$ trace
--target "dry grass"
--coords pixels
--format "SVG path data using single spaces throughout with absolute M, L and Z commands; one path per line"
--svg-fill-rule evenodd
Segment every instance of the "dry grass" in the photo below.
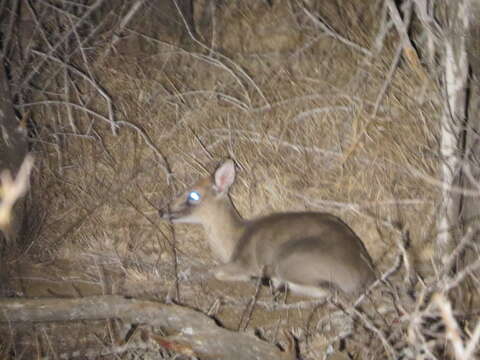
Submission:
M 277 4 L 272 10 L 262 2 L 255 5 L 239 3 L 218 9 L 217 37 L 211 39 L 218 51 L 189 39 L 183 44 L 135 31 L 135 25 L 127 26 L 125 44 L 99 64 L 94 60 L 106 47 L 95 41 L 96 50 L 73 58 L 85 72 L 86 78 L 71 71 L 62 73 L 32 97 L 38 102 L 55 99 L 61 103 L 29 106 L 37 130 L 32 145 L 38 161 L 31 200 L 42 221 L 22 259 L 25 279 L 34 260 L 43 269 L 58 266 L 57 276 L 81 295 L 103 292 L 178 301 L 216 316 L 227 327 L 238 328 L 255 292 L 255 285 L 221 284 L 207 276 L 213 261 L 199 229 L 191 227 L 173 227 L 161 221 L 156 212 L 179 191 L 214 168 L 223 159 L 231 156 L 239 167 L 239 177 L 231 195 L 241 214 L 249 218 L 274 211 L 310 209 L 331 212 L 343 218 L 361 236 L 381 273 L 393 268 L 389 284 L 381 284 L 359 309 L 338 310 L 337 305 L 318 308 L 314 302 L 291 298 L 286 305 L 274 301 L 266 289 L 262 290 L 247 329 L 257 329 L 268 341 L 277 342 L 280 328 L 290 328 L 299 340 L 303 359 L 320 359 L 347 333 L 353 332 L 346 347 L 357 358 L 441 358 L 450 351 L 446 337 L 463 352 L 455 344 L 478 341 L 478 316 L 459 310 L 455 314 L 461 327 L 457 329 L 446 297 L 430 297 L 442 288 L 435 284 L 451 281 L 447 272 L 441 275 L 431 265 L 433 229 L 438 189 L 424 181 L 423 175 L 434 177 L 438 161 L 436 154 L 440 99 L 433 83 L 425 83 L 403 62 L 394 74 L 384 95 L 380 93 L 395 52 L 395 36 L 386 39 L 381 53 L 367 61 L 363 53 L 320 31 L 298 5 Z M 321 8 L 323 18 L 336 31 L 363 48 L 370 49 L 379 24 L 373 21 L 377 9 L 354 0 L 343 6 L 331 1 Z M 407 296 L 412 286 L 401 281 L 409 272 L 422 270 L 426 280 L 417 284 L 414 298 Z M 38 286 L 49 287 L 50 274 L 29 287 L 21 289 L 23 294 L 34 296 Z M 135 22 L 152 22 L 147 11 L 140 10 Z M 129 51 L 130 42 L 139 42 L 148 52 Z M 413 248 L 402 249 L 407 229 Z M 51 95 L 68 86 L 70 94 Z M 68 107 L 67 100 L 80 106 Z M 113 103 L 115 120 L 110 112 Z M 44 78 L 55 78 L 45 72 Z

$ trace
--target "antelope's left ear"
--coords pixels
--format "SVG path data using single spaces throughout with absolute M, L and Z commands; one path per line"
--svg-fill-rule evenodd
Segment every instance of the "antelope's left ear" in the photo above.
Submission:
M 233 160 L 228 159 L 217 169 L 214 175 L 215 185 L 216 191 L 220 193 L 226 193 L 235 180 L 235 166 Z

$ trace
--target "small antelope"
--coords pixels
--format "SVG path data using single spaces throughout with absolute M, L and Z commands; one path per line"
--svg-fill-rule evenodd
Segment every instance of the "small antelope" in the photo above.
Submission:
M 331 214 L 315 212 L 277 213 L 251 220 L 243 220 L 236 211 L 228 194 L 229 190 L 235 179 L 235 167 L 232 160 L 226 160 L 215 172 L 213 176 L 201 179 L 190 189 L 171 204 L 169 211 L 161 212 L 162 217 L 176 223 L 190 223 L 203 225 L 208 237 L 208 242 L 213 253 L 223 263 L 214 270 L 215 277 L 220 280 L 231 281 L 242 281 L 262 277 L 271 279 L 275 286 L 286 286 L 295 293 L 315 297 L 325 297 L 328 289 L 340 289 L 347 295 L 358 294 L 375 279 L 370 257 L 361 240 L 343 221 Z

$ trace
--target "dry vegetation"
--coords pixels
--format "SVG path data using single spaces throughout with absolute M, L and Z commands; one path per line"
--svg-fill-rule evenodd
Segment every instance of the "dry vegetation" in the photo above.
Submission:
M 30 5 L 36 14 L 32 21 L 40 23 L 25 63 L 19 60 L 16 78 L 27 79 L 30 69 L 41 69 L 17 93 L 17 111 L 30 120 L 32 151 L 37 159 L 29 199 L 30 209 L 29 234 L 24 244 L 4 257 L 11 264 L 2 295 L 75 297 L 112 294 L 174 302 L 203 311 L 229 329 L 255 333 L 268 342 L 286 344 L 281 329 L 287 329 L 296 337 L 302 359 L 320 359 L 331 356 L 360 359 L 469 358 L 480 335 L 478 323 L 478 288 L 469 268 L 455 275 L 451 272 L 463 250 L 479 251 L 470 241 L 477 234 L 472 230 L 444 265 L 435 268 L 432 247 L 438 185 L 433 181 L 438 163 L 437 138 L 441 99 L 437 85 L 401 60 L 394 67 L 398 38 L 393 28 L 378 46 L 382 23 L 382 2 L 349 1 L 311 2 L 312 6 L 298 2 L 274 1 L 274 7 L 259 1 L 225 2 L 215 10 L 215 23 L 205 24 L 195 32 L 187 30 L 175 8 L 168 8 L 176 19 L 177 30 L 164 31 L 167 25 L 156 23 L 154 2 L 141 5 L 128 24 L 123 23 L 134 1 L 125 1 L 106 16 L 88 19 L 54 52 L 55 43 L 83 16 L 82 7 L 74 8 L 66 1 L 40 1 Z M 255 284 L 221 283 L 212 279 L 208 271 L 214 263 L 200 229 L 190 226 L 172 226 L 160 219 L 156 211 L 194 180 L 207 173 L 226 157 L 234 158 L 240 174 L 231 196 L 243 217 L 253 217 L 274 211 L 307 209 L 331 212 L 344 219 L 363 239 L 383 279 L 357 308 L 343 307 L 333 300 L 326 304 L 296 297 L 274 298 L 267 287 L 257 289 Z M 68 351 L 99 348 L 107 358 L 156 359 L 175 357 L 150 346 L 140 346 L 115 352 L 113 329 L 124 335 L 126 327 L 113 321 L 84 324 L 38 325 L 28 331 L 20 326 L 3 328 L 0 352 L 4 358 L 57 358 Z M 318 14 L 330 28 L 322 28 Z

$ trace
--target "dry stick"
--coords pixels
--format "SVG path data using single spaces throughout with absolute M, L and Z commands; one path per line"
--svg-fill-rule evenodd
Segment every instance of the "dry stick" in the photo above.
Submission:
M 86 43 L 90 40 L 90 38 L 96 35 L 98 29 L 102 27 L 104 23 L 100 23 L 92 32 L 85 37 L 85 38 L 79 45 L 80 49 Z M 59 70 L 55 70 L 51 73 L 53 74 L 45 83 L 43 87 L 40 91 L 44 91 L 48 88 L 50 84 L 56 77 L 61 69 L 60 67 Z M 71 53 L 65 56 L 63 61 L 66 62 L 74 55 L 76 50 L 73 50 Z M 111 125 L 112 127 L 112 132 L 115 136 L 116 134 L 116 128 Z M 50 54 L 54 54 L 54 50 L 50 50 Z M 111 118 L 111 121 L 114 122 L 114 118 Z
M 401 253 L 396 257 L 396 261 L 393 266 L 381 275 L 381 277 L 371 284 L 365 292 L 359 296 L 353 304 L 344 310 L 348 313 L 352 313 L 359 318 L 360 318 L 365 325 L 365 327 L 375 333 L 382 343 L 390 358 L 395 360 L 396 356 L 396 353 L 392 345 L 388 342 L 387 338 L 382 330 L 374 325 L 366 316 L 366 315 L 356 308 L 365 300 L 367 295 L 371 293 L 378 285 L 387 281 L 389 277 L 400 269 L 403 258 Z M 342 335 L 344 336 L 334 340 L 340 340 L 350 335 L 350 331 Z M 321 318 L 318 322 L 319 323 L 327 318 L 331 318 L 332 314 L 330 314 L 326 317 Z M 333 315 L 340 315 L 345 312 L 341 310 L 334 313 Z
M 375 103 L 373 112 L 370 116 L 366 124 L 364 125 L 359 134 L 344 156 L 344 158 L 340 165 L 341 167 L 346 162 L 358 146 L 363 137 L 366 133 L 370 125 L 376 116 L 381 103 L 390 84 L 392 80 L 394 74 L 399 62 L 402 50 L 401 43 L 397 47 L 395 55 L 390 67 L 390 69 L 377 97 Z
M 266 134 L 262 134 L 252 131 L 247 131 L 236 129 L 217 128 L 209 130 L 209 134 L 213 132 L 220 135 L 216 137 L 218 143 L 218 139 L 223 141 L 230 140 L 230 133 L 236 134 L 241 139 L 255 143 L 266 145 L 266 141 L 263 139 L 269 140 L 273 144 L 288 148 L 301 153 L 309 152 L 322 154 L 323 156 L 344 157 L 341 153 L 329 150 L 322 149 L 315 146 L 309 147 L 284 141 L 272 135 Z M 390 165 L 405 173 L 408 173 L 404 168 L 395 163 L 385 160 L 383 162 L 375 161 L 374 165 L 382 164 L 383 165 Z M 370 166 L 372 165 L 372 161 L 359 156 L 358 160 L 362 163 Z
M 103 88 L 93 80 L 94 76 L 90 68 L 87 57 L 83 48 L 81 39 L 78 33 L 75 28 L 74 34 L 78 44 L 78 48 L 80 52 L 85 67 L 90 79 L 92 79 L 91 83 L 92 83 L 95 88 L 105 100 L 107 105 L 108 112 L 108 116 L 112 122 L 111 130 L 113 135 L 117 135 L 115 126 L 113 126 L 115 119 L 113 105 L 113 103 L 110 97 Z M 87 103 L 89 103 L 93 96 L 93 94 L 87 98 Z M 69 16 L 68 18 L 70 21 L 72 28 L 73 24 Z M 80 100 L 82 98 L 79 96 Z
M 407 27 L 401 18 L 400 14 L 394 1 L 392 0 L 384 0 L 389 10 L 390 16 L 395 25 L 396 29 L 399 34 L 402 45 L 406 52 L 411 48 L 413 48 L 413 46 L 408 35 Z M 411 6 L 411 0 L 408 0 L 408 5 Z
M 68 64 L 62 64 L 63 70 L 63 79 L 64 95 L 64 99 L 68 101 L 70 101 L 71 97 L 70 95 L 71 85 L 68 67 Z M 67 115 L 68 121 L 69 119 L 70 126 L 73 132 L 77 134 L 78 130 L 75 124 L 72 107 L 68 105 L 66 107 Z M 69 44 L 70 43 L 66 42 L 66 50 L 65 50 L 68 54 L 69 50 Z
M 52 353 L 54 358 L 57 359 L 58 357 L 58 355 L 57 355 L 49 335 L 46 330 L 45 327 L 41 327 L 40 331 L 48 346 L 48 349 L 50 353 Z M 39 353 L 40 355 L 40 352 Z
M 291 120 L 293 123 L 297 123 L 303 120 L 308 117 L 312 117 L 315 115 L 325 113 L 340 111 L 344 111 L 347 112 L 351 110 L 351 108 L 347 106 L 327 106 L 325 107 L 321 107 L 307 110 L 302 112 L 298 114 Z
M 364 323 L 365 327 L 375 333 L 382 343 L 387 353 L 389 358 L 393 360 L 398 358 L 396 352 L 393 347 L 389 342 L 383 331 L 379 328 L 374 325 L 363 312 L 360 311 L 353 307 L 352 310 L 355 315 Z
M 367 49 L 345 38 L 333 30 L 332 30 L 330 26 L 326 25 L 325 20 L 321 19 L 319 15 L 315 16 L 309 11 L 305 7 L 301 7 L 305 13 L 312 21 L 316 25 L 322 29 L 325 33 L 352 48 L 355 50 L 360 52 L 367 56 L 371 56 L 371 52 Z
M 175 246 L 174 242 L 170 241 L 169 237 L 163 232 L 160 226 L 149 218 L 146 214 L 137 207 L 134 203 L 127 199 L 126 198 L 127 203 L 141 216 L 153 226 L 157 231 L 157 232 L 161 234 L 170 246 Z M 158 209 L 152 204 L 150 200 L 144 197 L 142 198 L 149 203 L 154 209 L 155 207 L 155 214 L 158 214 Z M 185 256 L 187 256 L 187 254 L 176 248 L 175 249 L 176 253 L 179 253 Z M 142 191 L 138 185 L 139 184 L 135 184 L 140 192 L 141 191 Z
M 343 165 L 358 146 L 361 140 L 366 133 L 371 123 L 376 116 L 381 103 L 391 82 L 396 69 L 398 65 L 404 44 L 404 39 L 406 34 L 406 39 L 411 45 L 406 28 L 410 22 L 411 18 L 411 6 L 412 8 L 411 0 L 408 4 L 408 13 L 406 17 L 407 25 L 404 24 L 399 15 L 395 5 L 392 0 L 388 0 L 387 5 L 390 11 L 392 19 L 395 23 L 400 33 L 401 41 L 397 47 L 395 54 L 386 79 L 376 99 L 373 112 L 365 125 L 361 130 L 357 138 L 348 150 L 341 165 Z M 411 65 L 418 65 L 413 68 L 419 73 L 423 70 L 419 64 L 420 63 L 414 49 L 412 47 L 412 51 L 405 50 L 405 55 L 408 59 Z M 426 76 L 423 71 L 422 77 Z M 414 60 L 416 57 L 416 63 Z
M 463 281 L 465 277 L 471 274 L 475 271 L 479 269 L 480 269 L 480 259 L 477 259 L 476 261 L 467 266 L 459 273 L 452 279 L 448 282 L 446 284 L 442 289 L 442 291 L 446 293 L 452 289 L 456 287 Z
M 75 67 L 52 55 L 46 54 L 40 51 L 32 49 L 32 53 L 42 56 L 47 57 L 47 58 L 64 66 L 70 71 L 74 73 L 79 76 L 90 84 L 105 100 L 107 104 L 108 110 L 108 117 L 110 120 L 112 125 L 110 126 L 115 126 L 115 121 L 113 115 L 113 103 L 111 99 L 102 87 L 98 83 L 93 80 L 93 76 L 90 74 L 88 75 L 83 72 Z
M 395 263 L 385 272 L 381 275 L 381 277 L 371 284 L 365 292 L 359 296 L 352 306 L 356 307 L 361 304 L 368 294 L 370 294 L 379 284 L 387 282 L 389 277 L 391 276 L 399 270 L 402 264 L 403 256 L 400 254 L 396 259 Z
M 43 100 L 45 101 L 40 101 L 28 103 L 20 104 L 14 106 L 18 109 L 25 108 L 38 105 L 61 105 L 70 106 L 79 110 L 83 111 L 100 119 L 108 123 L 113 127 L 119 127 L 116 123 L 110 119 L 100 114 L 93 110 L 84 107 L 78 104 L 67 101 L 55 100 Z
M 434 70 L 435 58 L 435 44 L 438 40 L 444 36 L 438 36 L 442 33 L 442 29 L 436 21 L 433 15 L 434 9 L 434 2 L 429 1 L 425 0 L 415 0 L 416 14 L 422 25 L 425 31 L 427 38 L 427 59 L 430 70 Z
M 160 100 L 167 101 L 171 99 L 180 98 L 183 102 L 183 97 L 187 96 L 204 95 L 213 97 L 217 97 L 221 99 L 243 111 L 249 111 L 248 106 L 240 100 L 230 95 L 220 92 L 213 90 L 194 90 L 192 91 L 188 91 L 179 93 L 169 96 L 164 97 Z
M 153 327 L 159 327 L 174 335 L 163 338 L 167 344 L 173 344 L 191 351 L 194 356 L 204 359 L 259 360 L 273 360 L 285 358 L 292 355 L 280 351 L 277 347 L 246 334 L 229 331 L 216 325 L 214 320 L 199 312 L 177 305 L 167 305 L 151 301 L 131 299 L 110 295 L 112 296 L 99 296 L 71 299 L 46 298 L 40 299 L 6 299 L 0 300 L 0 322 L 40 322 L 63 321 L 98 320 L 117 318 L 131 324 L 147 324 Z
M 401 232 L 400 233 L 400 237 L 398 239 L 396 238 L 397 247 L 398 247 L 402 255 L 403 260 L 403 264 L 405 268 L 405 273 L 406 273 L 404 281 L 410 285 L 412 285 L 414 279 L 412 276 L 412 268 L 410 258 L 406 248 L 406 245 L 408 241 L 408 230 L 404 229 L 396 229 Z
M 201 54 L 194 53 L 189 53 L 191 57 L 196 58 L 206 62 L 212 65 L 220 68 L 231 74 L 232 78 L 242 87 L 246 95 L 245 96 L 249 104 L 248 106 L 247 104 L 247 109 L 251 108 L 251 100 L 249 96 L 248 95 L 248 91 L 247 89 L 241 80 L 235 73 L 235 72 L 223 63 L 220 61 L 209 56 Z
M 116 124 L 121 125 L 125 125 L 125 126 L 133 128 L 137 133 L 141 135 L 148 147 L 150 147 L 155 154 L 163 163 L 163 164 L 158 161 L 157 162 L 164 172 L 167 180 L 167 184 L 170 184 L 170 180 L 173 175 L 167 161 L 165 157 L 156 146 L 145 132 L 145 131 L 138 126 L 130 122 L 121 120 L 123 121 L 117 121 Z
M 325 200 L 321 199 L 312 201 L 309 197 L 294 191 L 292 191 L 286 187 L 282 186 L 275 186 L 280 190 L 284 191 L 291 195 L 303 200 L 309 205 L 318 208 L 330 207 L 335 208 L 349 210 L 354 211 L 361 214 L 360 210 L 364 208 L 384 206 L 413 205 L 421 205 L 425 204 L 429 202 L 428 200 L 416 199 L 417 198 L 409 199 L 390 200 L 382 201 L 364 201 L 360 203 L 349 202 L 345 202 L 330 200 Z M 398 232 L 398 229 L 393 229 Z
M 176 244 L 177 244 L 176 234 L 175 227 L 170 222 L 169 226 L 171 234 L 171 239 L 173 239 L 168 241 L 168 242 L 171 246 L 173 258 L 173 267 L 175 278 L 175 284 L 174 282 L 175 290 L 175 295 L 174 299 L 177 303 L 181 303 L 180 288 L 180 282 L 178 274 L 178 270 L 179 266 L 178 261 L 178 253 Z M 170 293 L 169 291 L 167 298 L 170 298 Z M 171 299 L 167 300 L 171 301 Z
M 226 129 L 216 128 L 211 130 L 208 132 L 217 134 L 218 137 L 224 137 L 229 135 L 234 134 L 240 138 L 244 138 L 251 142 L 258 143 L 264 143 L 264 139 L 268 140 L 272 143 L 278 144 L 280 146 L 288 148 L 296 151 L 300 153 L 305 152 L 309 152 L 318 153 L 327 156 L 341 157 L 342 155 L 337 152 L 322 149 L 315 146 L 304 146 L 291 143 L 280 139 L 272 135 L 264 134 L 260 134 L 252 131 L 248 131 L 233 129 Z
M 465 359 L 473 358 L 474 352 L 480 340 L 480 321 L 478 321 L 474 331 L 465 349 L 464 356 L 465 354 Z
M 423 307 L 426 298 L 429 294 L 428 290 L 425 284 L 420 280 L 420 281 L 423 286 L 417 297 L 417 298 L 413 312 L 412 310 L 409 315 L 407 314 L 409 321 L 407 332 L 409 338 L 411 343 L 415 343 L 416 337 L 414 340 L 413 336 L 418 336 L 422 337 L 422 343 L 424 340 L 422 333 L 418 329 L 422 322 L 422 318 L 421 309 Z
M 400 269 L 402 262 L 402 256 L 400 253 L 396 258 L 396 260 L 392 267 L 391 267 L 386 271 L 374 282 L 370 285 L 366 291 L 359 296 L 351 306 L 347 307 L 343 310 L 340 310 L 329 314 L 321 318 L 317 321 L 317 325 L 336 316 L 341 316 L 345 314 L 345 312 L 353 311 L 354 308 L 358 312 L 356 309 L 365 299 L 367 295 L 371 293 L 374 289 L 382 283 L 386 283 L 389 277 L 396 273 Z M 350 335 L 350 332 L 347 332 L 342 335 L 344 336 L 334 340 L 340 340 Z
M 228 57 L 222 54 L 215 51 L 211 48 L 205 45 L 195 37 L 190 28 L 181 10 L 178 5 L 176 0 L 172 0 L 179 14 L 190 37 L 194 42 L 203 48 L 207 50 L 210 54 L 214 54 L 220 58 L 225 60 L 235 67 L 238 72 L 249 82 L 250 82 L 265 103 L 268 105 L 269 103 L 267 99 L 261 90 L 258 86 L 253 80 L 241 67 Z M 251 106 L 251 100 L 248 94 L 247 90 L 243 84 L 232 71 L 225 65 L 217 60 L 216 61 L 222 65 L 231 72 L 235 79 L 239 82 L 240 86 L 244 89 L 246 98 Z
M 444 182 L 432 176 L 425 174 L 421 173 L 418 169 L 412 167 L 408 167 L 408 171 L 413 175 L 421 179 L 430 185 L 437 186 L 435 187 L 443 188 L 447 186 L 450 193 L 463 195 L 463 196 L 480 198 L 480 190 L 472 190 L 468 189 L 458 186 L 444 183 Z
M 317 299 L 313 300 L 308 300 L 300 301 L 288 304 L 279 304 L 272 301 L 258 301 L 257 299 L 256 305 L 260 307 L 264 308 L 268 311 L 285 310 L 290 310 L 292 309 L 297 310 L 308 309 L 325 303 L 325 300 L 320 300 Z M 239 307 L 243 307 L 251 301 L 247 299 L 239 300 L 239 299 L 224 295 L 222 295 L 223 300 L 222 301 L 222 306 Z
M 437 305 L 441 312 L 443 320 L 446 326 L 446 330 L 447 338 L 449 339 L 453 346 L 456 358 L 460 360 L 467 359 L 465 356 L 465 351 L 461 337 L 459 327 L 457 322 L 454 317 L 452 311 L 451 304 L 443 295 L 436 293 L 433 298 L 432 301 Z
M 137 0 L 132 6 L 127 14 L 124 16 L 119 25 L 118 28 L 114 34 L 111 42 L 103 54 L 98 61 L 98 66 L 102 65 L 105 59 L 110 53 L 111 51 L 121 39 L 118 33 L 122 32 L 146 0 Z
M 48 38 L 48 36 L 45 32 L 43 27 L 38 18 L 37 14 L 29 1 L 25 1 L 24 3 L 27 7 L 31 15 L 31 17 L 35 23 L 34 34 L 38 29 L 40 36 L 43 40 L 47 47 L 52 51 L 53 46 L 51 44 Z M 34 37 L 32 36 L 25 52 L 26 56 L 22 70 L 23 74 L 24 69 L 31 66 L 31 56 L 33 49 L 31 47 L 35 45 L 32 40 Z
M 471 170 L 472 165 L 470 162 L 463 164 L 463 173 L 469 181 L 478 191 L 480 194 L 480 179 L 475 178 L 475 176 L 472 172 L 472 168 Z M 464 156 L 470 156 L 471 152 L 472 152 L 472 148 L 470 148 Z M 472 131 L 476 131 L 473 129 L 469 130 Z
M 255 292 L 253 296 L 249 303 L 249 305 L 244 313 L 247 316 L 242 316 L 238 328 L 238 330 L 243 330 L 244 332 L 247 328 L 249 324 L 255 307 L 260 293 L 260 289 L 262 284 L 262 280 L 263 276 L 260 276 L 257 281 Z M 245 324 L 242 328 L 242 323 L 244 319 L 245 317 Z
M 97 0 L 81 18 L 75 24 L 74 28 L 78 28 L 91 14 L 94 11 L 102 4 L 104 0 Z M 46 60 L 45 59 L 36 64 L 36 65 L 25 78 L 20 85 L 20 89 L 21 88 L 30 82 L 31 79 L 37 74 L 39 70 L 44 64 Z M 51 55 L 69 38 L 73 31 L 73 27 L 63 35 L 53 47 L 48 54 Z
M 472 227 L 468 227 L 467 231 L 458 244 L 452 252 L 443 262 L 444 265 L 439 275 L 440 278 L 448 275 L 448 274 L 454 265 L 456 261 L 461 254 L 461 253 L 465 248 L 473 239 L 474 231 Z
M 214 66 L 219 68 L 229 73 L 240 86 L 246 91 L 246 89 L 243 84 L 234 71 L 218 60 L 206 55 L 189 52 L 181 48 L 179 48 L 173 45 L 148 36 L 132 29 L 128 28 L 128 32 L 129 31 L 134 34 L 142 37 L 150 41 L 160 44 L 172 47 L 176 49 L 180 52 L 184 54 L 200 60 Z M 222 93 L 212 92 L 213 93 L 217 94 L 225 100 L 230 103 L 238 107 L 243 111 L 248 111 L 253 108 L 251 108 L 251 104 L 247 104 L 240 100 L 235 98 L 232 96 Z M 210 92 L 205 90 L 203 91 L 194 91 L 183 93 L 178 92 L 178 95 L 173 95 L 170 97 L 164 98 L 165 101 L 172 97 L 181 97 L 185 94 L 188 95 L 198 93 L 206 93 Z M 268 104 L 264 106 L 268 108 L 271 106 Z M 230 60 L 235 66 L 240 67 L 234 63 Z M 220 54 L 216 54 L 219 56 L 224 56 Z M 250 102 L 249 98 L 246 99 Z
M 131 342 L 121 345 L 104 346 L 103 349 L 88 349 L 80 351 L 76 351 L 67 353 L 60 353 L 58 357 L 53 357 L 53 359 L 73 359 L 77 358 L 86 359 L 97 359 L 105 357 L 112 355 L 121 355 L 128 352 L 151 351 L 158 351 L 158 346 L 151 343 L 144 343 L 137 341 Z M 38 360 L 46 360 L 51 359 L 48 357 L 39 357 Z M 118 356 L 117 359 L 121 359 Z
M 367 63 L 370 63 L 371 59 L 375 57 L 382 49 L 384 44 L 384 40 L 393 25 L 393 21 L 388 21 L 388 11 L 386 6 L 384 2 L 382 2 L 382 8 L 381 19 L 379 22 L 379 29 L 374 41 L 373 42 L 373 49 L 371 57 L 367 58 Z
M 0 63 L 4 64 L 3 63 L 3 58 L 7 56 L 9 54 L 7 54 L 12 35 L 13 29 L 18 12 L 18 8 L 19 2 L 18 0 L 15 0 L 11 10 L 10 11 L 9 23 L 7 27 L 7 30 L 2 39 L 4 43 L 3 44 L 0 55 Z
M 407 25 L 402 21 L 401 17 L 394 1 L 395 0 L 386 0 L 386 4 L 388 7 L 391 19 L 394 23 L 398 33 L 399 33 L 400 39 L 405 56 L 409 63 L 411 67 L 422 79 L 426 79 L 426 74 L 422 67 L 417 53 L 415 49 L 412 44 L 408 34 L 408 28 L 410 20 L 411 11 L 412 5 L 412 0 L 408 0 L 406 5 L 408 14 Z
M 65 10 L 59 6 L 54 6 L 56 5 L 52 4 L 45 0 L 39 0 L 39 2 L 40 2 L 48 8 L 52 9 L 59 13 L 63 15 L 76 17 L 74 18 L 79 19 L 79 17 L 70 13 L 69 13 Z M 63 3 L 68 3 L 64 0 L 60 1 Z M 89 7 L 84 5 L 84 8 L 88 8 Z
M 315 100 L 324 99 L 326 100 L 332 98 L 332 102 L 336 100 L 336 98 L 347 98 L 348 101 L 350 97 L 346 95 L 340 94 L 331 95 L 319 94 L 314 93 L 307 95 L 288 98 L 268 105 L 269 106 L 263 106 L 252 108 L 251 111 L 252 113 L 257 112 L 262 112 L 272 110 L 273 108 L 291 104 L 291 103 L 303 101 L 304 102 L 311 100 Z

